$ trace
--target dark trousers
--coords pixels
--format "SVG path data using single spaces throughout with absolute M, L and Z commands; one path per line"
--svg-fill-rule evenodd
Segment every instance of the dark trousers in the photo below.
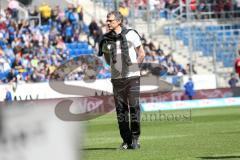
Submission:
M 189 95 L 188 98 L 189 96 L 189 100 L 192 100 L 193 97 Z
M 131 144 L 133 138 L 138 138 L 140 134 L 140 107 L 139 103 L 140 91 L 140 77 L 130 77 L 132 78 L 112 79 L 114 97 L 116 108 L 117 118 L 121 137 L 122 137 L 124 143 Z M 130 118 L 130 123 L 129 121 Z

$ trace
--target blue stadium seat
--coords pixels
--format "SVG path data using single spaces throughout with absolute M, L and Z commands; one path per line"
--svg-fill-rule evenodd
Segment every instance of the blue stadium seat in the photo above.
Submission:
M 159 14 L 160 18 L 163 18 L 167 19 L 168 17 L 167 11 L 163 10 L 161 10 Z
M 228 31 L 226 32 L 225 33 L 226 36 L 231 36 L 232 34 L 232 32 L 230 31 Z
M 69 49 L 69 56 L 71 57 L 75 56 L 75 54 L 74 49 Z
M 195 27 L 191 29 L 192 33 L 193 42 L 192 46 L 194 51 L 202 51 L 203 55 L 206 56 L 213 56 L 214 48 L 215 44 L 217 46 L 215 52 L 216 50 L 216 57 L 217 61 L 223 61 L 225 67 L 226 66 L 230 66 L 234 65 L 232 64 L 234 60 L 234 56 L 240 40 L 238 36 L 240 35 L 240 24 L 234 25 L 229 24 L 231 25 L 211 25 L 204 27 L 206 28 L 199 27 Z M 189 46 L 189 27 L 176 27 L 175 34 L 176 39 L 181 40 L 182 40 L 185 46 Z M 164 29 L 164 33 L 168 35 L 169 35 L 171 31 L 171 27 L 165 27 Z M 210 36 L 208 35 L 216 35 L 216 37 Z M 228 57 L 226 58 L 225 54 L 226 55 L 227 53 Z
M 71 44 L 72 43 L 65 43 L 66 47 L 69 49 Z
M 229 30 L 231 29 L 231 26 L 230 25 L 226 25 L 224 28 L 224 29 Z
M 80 54 L 87 54 L 87 49 L 80 49 Z
M 88 43 L 87 42 L 83 42 L 83 48 L 86 49 L 88 48 Z
M 43 25 L 38 28 L 43 32 L 49 32 L 51 28 L 51 26 L 49 25 Z
M 77 47 L 77 43 L 70 43 L 69 46 L 71 49 L 76 49 Z
M 93 49 L 87 49 L 87 54 L 92 54 L 93 53 Z
M 234 35 L 239 35 L 239 30 L 235 30 L 234 33 Z
M 79 42 L 78 44 L 77 42 L 77 48 L 79 49 L 83 48 L 83 42 Z

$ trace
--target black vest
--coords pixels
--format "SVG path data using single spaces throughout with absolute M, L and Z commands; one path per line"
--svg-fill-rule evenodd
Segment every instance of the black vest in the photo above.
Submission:
M 120 41 L 121 50 L 122 68 L 122 73 L 118 72 L 120 73 L 115 73 L 115 76 L 122 74 L 121 75 L 123 78 L 126 77 L 129 71 L 129 66 L 133 65 L 132 64 L 129 54 L 128 42 L 126 38 L 126 34 L 131 30 L 135 31 L 138 35 L 139 35 L 136 30 L 130 29 L 122 28 L 122 32 L 119 34 L 117 34 L 113 31 L 107 33 L 103 35 L 99 44 L 99 51 L 98 56 L 102 56 L 104 53 L 107 64 L 110 64 L 110 58 L 112 59 L 112 63 L 114 63 L 114 65 L 117 61 L 116 48 L 116 41 Z M 109 53 L 106 53 L 103 48 L 104 46 L 107 47 Z

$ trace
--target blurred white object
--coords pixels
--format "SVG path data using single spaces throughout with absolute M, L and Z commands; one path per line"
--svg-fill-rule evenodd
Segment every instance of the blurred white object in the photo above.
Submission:
M 27 101 L 19 103 L 14 103 L 9 106 L 3 107 L 3 113 L 2 111 L 3 119 L 3 134 L 1 139 L 0 137 L 0 160 L 6 159 L 7 160 L 17 159 L 26 160 L 79 160 L 80 144 L 80 136 L 82 135 L 80 132 L 80 126 L 79 122 L 65 122 L 58 119 L 55 115 L 54 110 L 57 101 L 38 101 L 36 104 L 36 101 Z

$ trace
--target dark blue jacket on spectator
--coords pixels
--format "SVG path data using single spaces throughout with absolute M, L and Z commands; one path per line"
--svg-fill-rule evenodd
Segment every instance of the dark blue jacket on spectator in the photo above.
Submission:
M 195 95 L 194 86 L 194 85 L 191 79 L 184 85 L 185 90 L 185 94 L 189 96 L 194 96 Z
M 12 102 L 12 96 L 10 91 L 8 91 L 6 92 L 5 101 L 8 102 Z
M 236 87 L 238 82 L 238 79 L 234 77 L 230 77 L 232 78 L 228 81 L 228 83 L 232 89 L 233 88 Z
M 66 27 L 65 31 L 65 35 L 69 37 L 72 37 L 73 35 L 73 29 L 71 25 L 70 25 Z
M 72 23 L 76 21 L 76 19 L 74 15 L 73 11 L 65 11 L 65 15 L 68 20 Z
M 12 40 L 14 40 L 15 36 L 15 30 L 13 26 L 9 26 L 8 28 L 9 38 Z

